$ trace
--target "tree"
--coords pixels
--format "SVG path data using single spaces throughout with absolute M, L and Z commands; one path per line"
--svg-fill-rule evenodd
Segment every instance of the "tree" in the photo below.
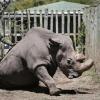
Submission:
M 7 11 L 19 10 L 26 9 L 32 7 L 34 2 L 32 1 L 34 0 L 16 0 L 16 1 L 12 3 L 9 7 Z
M 8 6 L 11 2 L 11 0 L 5 1 L 5 0 L 1 2 L 0 0 L 0 17 L 1 19 L 2 15 L 7 8 Z

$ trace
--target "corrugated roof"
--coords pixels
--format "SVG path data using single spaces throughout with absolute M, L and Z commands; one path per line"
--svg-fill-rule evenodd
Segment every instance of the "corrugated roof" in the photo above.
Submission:
M 84 8 L 88 6 L 90 5 L 86 5 L 77 3 L 68 2 L 64 1 L 60 1 L 60 2 L 53 3 L 40 6 L 27 9 L 31 11 L 29 12 L 33 12 L 35 10 L 40 11 L 41 9 L 44 13 L 45 9 L 48 9 L 48 12 L 51 12 L 51 10 L 55 10 L 54 11 L 58 10 L 60 13 L 63 9 L 64 11 L 71 10 L 69 11 L 73 12 L 73 10 L 79 11 L 77 10 L 83 11 L 83 7 Z

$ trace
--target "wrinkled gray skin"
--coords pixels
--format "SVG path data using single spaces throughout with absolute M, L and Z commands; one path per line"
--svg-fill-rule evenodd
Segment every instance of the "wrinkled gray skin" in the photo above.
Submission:
M 74 51 L 71 39 L 67 36 L 53 33 L 52 32 L 42 28 L 36 27 L 38 28 L 32 28 L 20 42 L 13 47 L 0 63 L 0 87 L 11 88 L 21 87 L 38 85 L 38 82 L 41 81 L 48 87 L 51 95 L 55 95 L 59 93 L 59 89 L 57 89 L 53 78 L 52 78 L 56 71 L 57 67 L 59 67 L 64 74 L 69 78 L 74 78 L 79 77 L 82 73 L 83 72 L 87 70 L 92 66 L 93 62 L 91 59 L 81 64 L 78 60 L 83 60 L 75 56 L 75 51 Z

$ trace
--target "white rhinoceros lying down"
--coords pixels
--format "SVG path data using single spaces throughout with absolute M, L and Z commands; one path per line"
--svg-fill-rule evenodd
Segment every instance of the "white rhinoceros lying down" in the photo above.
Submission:
M 85 57 L 80 56 L 75 53 L 72 42 L 69 36 L 67 36 L 59 34 L 55 34 L 48 30 L 43 28 L 37 27 L 36 28 L 32 28 L 21 41 L 12 48 L 9 52 L 3 59 L 0 64 L 0 86 L 2 87 L 9 88 L 13 88 L 26 86 L 30 86 L 36 84 L 38 85 L 38 81 L 42 81 L 49 89 L 49 91 L 51 95 L 55 95 L 59 93 L 59 89 L 56 86 L 53 78 L 52 78 L 56 71 L 57 67 L 59 67 L 64 74 L 70 79 L 79 77 L 83 72 L 89 69 L 93 65 L 93 61 L 90 59 L 89 59 L 83 63 L 80 63 L 80 61 L 84 60 Z

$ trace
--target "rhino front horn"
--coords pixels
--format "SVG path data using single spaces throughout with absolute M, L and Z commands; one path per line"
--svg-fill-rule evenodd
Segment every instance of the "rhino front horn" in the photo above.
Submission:
M 92 67 L 94 63 L 92 59 L 89 59 L 83 63 L 81 63 L 81 65 L 79 69 L 79 72 L 83 72 L 86 71 Z

